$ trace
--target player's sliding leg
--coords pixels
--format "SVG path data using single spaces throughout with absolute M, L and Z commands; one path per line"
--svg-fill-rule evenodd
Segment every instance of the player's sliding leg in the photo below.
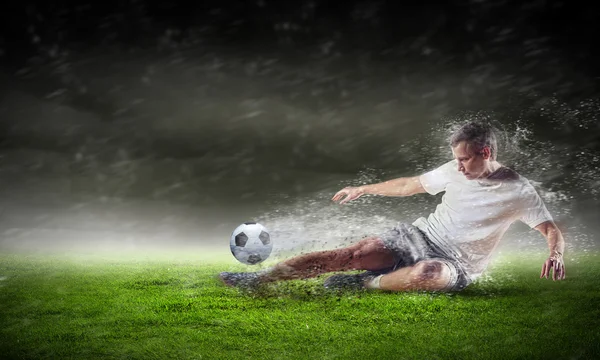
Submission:
M 267 281 L 285 280 L 311 278 L 328 272 L 358 270 L 370 270 L 375 271 L 390 268 L 394 266 L 395 260 L 392 252 L 387 248 L 381 240 L 375 237 L 371 237 L 362 240 L 351 246 L 339 249 L 315 252 L 302 255 L 289 259 L 278 264 L 263 274 L 262 277 Z
M 394 255 L 378 237 L 370 237 L 362 240 L 355 244 L 345 248 L 315 252 L 298 256 L 284 261 L 265 271 L 253 273 L 221 273 L 219 277 L 226 284 L 232 286 L 251 286 L 261 283 L 281 280 L 302 279 L 314 277 L 327 272 L 354 270 L 370 270 L 375 271 L 393 267 L 395 263 Z

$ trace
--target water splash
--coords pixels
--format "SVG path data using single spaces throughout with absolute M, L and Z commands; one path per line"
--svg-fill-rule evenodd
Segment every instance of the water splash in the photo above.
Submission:
M 497 129 L 499 162 L 514 169 L 527 178 L 537 190 L 567 239 L 567 251 L 586 251 L 597 246 L 597 242 L 589 215 L 598 212 L 598 195 L 600 190 L 600 154 L 598 145 L 586 140 L 581 145 L 569 138 L 586 130 L 598 128 L 597 118 L 600 113 L 600 101 L 593 99 L 582 100 L 573 107 L 555 97 L 545 98 L 529 93 L 517 98 L 519 103 L 509 103 L 504 111 L 497 109 L 485 111 L 465 111 L 443 118 L 437 123 L 430 126 L 429 130 L 398 146 L 398 153 L 406 162 L 411 169 L 399 169 L 398 173 L 415 175 L 430 170 L 451 159 L 451 151 L 447 141 L 453 131 L 467 121 L 480 120 L 489 122 Z M 329 199 L 335 192 L 343 187 L 377 182 L 394 177 L 394 173 L 385 169 L 365 168 L 346 181 L 339 184 L 339 189 L 331 189 L 302 197 L 284 210 L 268 213 L 264 216 L 280 245 L 278 255 L 324 249 L 349 244 L 363 236 L 379 234 L 399 221 L 412 222 L 419 216 L 427 216 L 439 198 L 419 196 L 399 199 L 365 196 L 345 206 L 330 204 Z M 507 233 L 503 242 L 510 247 L 546 250 L 545 240 L 536 232 L 522 226 L 518 226 Z M 548 127 L 540 123 L 540 117 L 548 119 Z

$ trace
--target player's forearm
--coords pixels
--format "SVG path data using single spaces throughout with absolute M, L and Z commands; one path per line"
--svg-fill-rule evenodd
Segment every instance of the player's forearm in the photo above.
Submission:
M 361 186 L 365 194 L 375 195 L 390 196 L 409 196 L 414 194 L 415 192 L 411 190 L 414 187 L 410 185 L 410 181 L 415 181 L 410 178 L 397 178 L 395 179 L 379 183 Z
M 550 256 L 561 256 L 564 254 L 565 242 L 562 234 L 560 230 L 554 226 L 548 230 L 547 239 L 550 252 Z

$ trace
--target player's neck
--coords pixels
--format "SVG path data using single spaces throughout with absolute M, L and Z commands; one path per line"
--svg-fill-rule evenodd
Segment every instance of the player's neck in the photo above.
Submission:
M 489 161 L 485 170 L 481 175 L 479 178 L 480 179 L 485 179 L 487 178 L 496 171 L 502 167 L 502 165 L 496 161 Z

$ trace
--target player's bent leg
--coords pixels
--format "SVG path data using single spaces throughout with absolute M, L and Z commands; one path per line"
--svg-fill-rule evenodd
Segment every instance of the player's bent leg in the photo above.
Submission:
M 324 287 L 331 290 L 348 289 L 346 290 L 377 289 L 395 291 L 429 290 L 434 291 L 449 289 L 456 281 L 456 272 L 454 266 L 442 260 L 425 260 L 419 262 L 412 266 L 404 267 L 389 273 L 383 274 L 368 271 L 358 274 L 341 274 L 335 275 L 325 280 Z
M 377 237 L 372 237 L 363 239 L 354 245 L 343 248 L 331 250 L 314 252 L 295 257 L 282 262 L 274 266 L 263 278 L 267 281 L 284 280 L 306 278 L 314 277 L 327 272 L 355 270 L 372 270 L 374 271 L 384 269 L 394 266 L 395 262 L 394 254 L 385 246 L 382 240 Z
M 415 290 L 438 291 L 448 290 L 453 285 L 456 280 L 456 269 L 450 264 L 445 261 L 439 260 L 423 260 L 410 267 L 405 267 L 381 276 L 377 281 L 376 287 L 383 290 L 398 291 L 411 291 Z

